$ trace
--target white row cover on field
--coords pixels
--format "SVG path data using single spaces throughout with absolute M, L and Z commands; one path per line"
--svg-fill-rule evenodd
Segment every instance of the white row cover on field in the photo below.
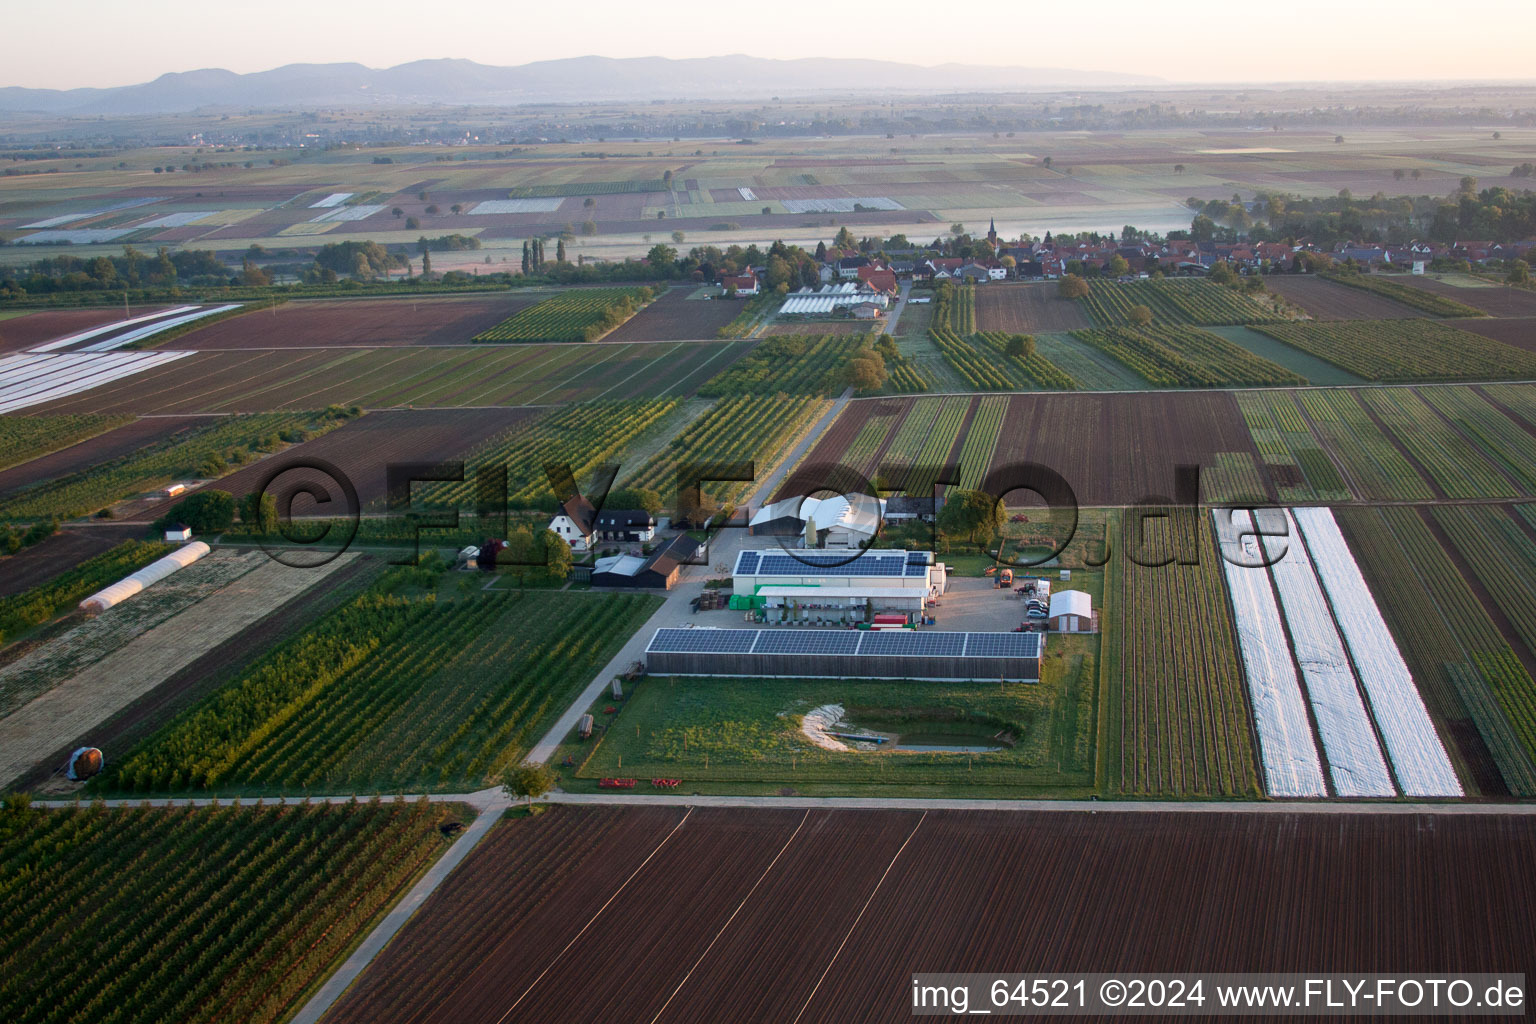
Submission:
M 1293 510 L 1357 669 L 1399 784 L 1406 795 L 1418 797 L 1454 797 L 1464 793 L 1409 671 L 1330 509 L 1324 508 L 1298 508 Z
M 134 325 L 158 320 L 197 309 L 196 305 L 186 305 L 117 321 L 62 337 L 35 346 L 27 351 L 37 353 L 57 350 Z
M 0 413 L 7 413 L 58 399 L 192 355 L 190 351 L 164 352 L 135 352 L 124 352 L 43 354 L 23 354 L 0 359 Z
M 1352 668 L 1301 535 L 1290 515 L 1282 510 L 1269 513 L 1286 532 L 1282 536 L 1266 530 L 1263 543 L 1289 631 L 1296 663 L 1300 666 L 1336 793 L 1343 797 L 1391 797 L 1397 793 L 1379 745 Z M 1263 569 L 1246 571 L 1262 574 Z
M 232 303 L 214 307 L 200 309 L 164 320 L 159 320 L 120 335 L 113 336 L 83 347 L 80 351 L 89 352 L 102 352 L 114 350 L 163 332 L 197 320 L 238 309 L 242 304 Z
M 1222 551 L 1223 566 L 1232 602 L 1268 794 L 1285 797 L 1324 797 L 1327 791 L 1306 708 L 1282 624 L 1250 516 L 1245 510 L 1213 510 Z
M 310 205 L 310 209 L 323 209 L 336 207 L 355 194 L 351 192 L 341 192 L 337 193 L 332 193 Z
M 193 541 L 90 596 L 80 602 L 79 608 L 92 612 L 100 612 L 110 608 L 210 553 L 210 546 L 201 541 Z

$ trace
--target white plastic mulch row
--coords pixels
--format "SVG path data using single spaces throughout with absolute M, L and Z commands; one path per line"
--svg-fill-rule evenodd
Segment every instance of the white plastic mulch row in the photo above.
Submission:
M 471 215 L 517 214 L 532 213 L 549 213 L 558 211 L 565 197 L 547 197 L 495 200 L 485 200 L 478 203 L 467 211 Z
M 202 211 L 185 211 L 168 214 L 134 225 L 134 230 L 139 230 L 151 228 L 174 228 L 190 225 L 206 217 L 213 216 L 217 211 L 206 210 Z
M 1289 632 L 1295 660 L 1300 667 L 1336 793 L 1344 797 L 1396 796 L 1397 791 L 1384 759 L 1347 654 L 1309 556 L 1293 520 L 1285 514 L 1286 536 L 1267 534 L 1262 538 Z
M 752 189 L 748 187 L 738 187 L 737 190 L 740 196 L 743 201 L 752 202 L 757 201 L 757 197 Z
M 52 355 L 25 354 L 0 360 L 0 413 L 7 413 L 79 393 L 193 354 L 188 351 L 172 352 L 136 352 L 68 353 Z
M 204 309 L 186 307 L 195 311 L 169 319 L 159 320 L 121 335 L 117 335 L 83 347 L 80 351 L 89 352 L 103 352 L 115 350 L 165 331 L 194 321 L 240 308 L 241 303 L 233 303 Z
M 856 206 L 867 210 L 898 211 L 905 209 L 900 202 L 887 197 L 858 197 L 854 198 L 794 199 L 781 200 L 782 205 L 791 213 L 797 214 L 812 213 L 853 213 Z
M 384 210 L 385 205 L 356 205 L 336 207 L 310 219 L 310 223 L 354 221 L 361 221 Z
M 199 308 L 194 305 L 186 305 L 118 321 L 49 341 L 31 348 L 30 352 L 46 352 L 64 348 L 83 341 L 119 330 L 126 327 L 190 311 Z
M 1330 509 L 1324 508 L 1298 508 L 1293 510 L 1357 669 L 1399 783 L 1406 795 L 1419 797 L 1462 796 L 1464 792 L 1407 667 Z
M 116 202 L 84 211 L 64 214 L 22 225 L 22 229 L 41 229 L 52 228 L 118 211 L 163 201 L 158 197 L 140 197 Z
M 1328 793 L 1292 657 L 1257 541 L 1251 535 L 1239 543 L 1234 536 L 1254 530 L 1248 512 L 1232 510 L 1229 523 L 1222 524 L 1223 510 L 1212 511 L 1222 543 L 1223 567 L 1231 597 L 1268 793 L 1277 797 L 1324 797 Z
M 337 206 L 353 196 L 356 193 L 348 192 L 341 192 L 331 194 L 312 204 L 310 208 L 315 209 L 331 208 Z

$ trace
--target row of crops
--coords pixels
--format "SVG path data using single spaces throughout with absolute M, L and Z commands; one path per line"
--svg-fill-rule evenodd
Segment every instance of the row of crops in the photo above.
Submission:
M 655 296 L 648 287 L 620 288 L 573 289 L 518 311 L 507 319 L 475 336 L 472 340 L 482 342 L 577 342 L 594 340 L 625 322 Z
M 825 407 L 825 401 L 812 395 L 778 395 L 763 397 L 740 395 L 724 398 L 686 428 L 628 478 L 624 486 L 654 489 L 668 501 L 678 494 L 680 473 L 686 466 L 725 462 L 753 461 L 760 482 L 777 456 L 804 430 Z M 703 482 L 703 491 L 722 503 L 734 503 L 754 491 L 759 484 L 751 481 Z
M 505 467 L 508 506 L 517 509 L 550 507 L 550 503 L 569 496 L 553 494 L 546 466 L 568 465 L 576 481 L 584 484 L 601 465 L 619 463 L 622 457 L 639 438 L 656 427 L 680 405 L 678 399 L 639 399 L 582 403 L 558 408 L 530 421 L 524 421 L 480 445 L 466 460 L 464 482 L 418 484 L 412 498 L 423 506 L 467 509 L 472 506 L 483 474 L 493 480 L 500 477 L 496 467 Z
M 464 809 L 421 802 L 269 807 L 36 809 L 9 800 L 0 811 L 0 929 L 0 1000 L 8 1024 L 40 1024 L 78 1020 L 109 1024 L 222 1020 L 265 1024 L 289 1018 L 300 1000 L 444 848 L 436 826 Z
M 1390 320 L 1265 324 L 1256 329 L 1369 381 L 1475 380 L 1536 377 L 1536 354 L 1428 320 Z
M 1512 497 L 1522 493 L 1506 475 L 1484 458 L 1476 446 L 1454 426 L 1445 419 L 1415 390 L 1395 388 L 1391 389 L 1363 389 L 1355 393 L 1376 418 L 1449 498 Z M 1491 407 L 1488 412 L 1498 415 Z
M 1100 350 L 1124 364 L 1156 387 L 1217 387 L 1241 385 L 1267 386 L 1305 384 L 1304 378 L 1213 333 L 1185 326 L 1139 328 L 1115 327 L 1074 331 L 1072 336 Z
M 218 418 L 188 433 L 180 433 L 131 453 L 66 476 L 41 482 L 0 500 L 0 520 L 65 519 L 97 511 L 125 498 L 163 485 L 175 479 L 219 476 L 233 466 L 289 444 L 311 439 L 345 422 L 348 414 L 340 410 L 318 414 L 305 412 L 268 413 Z
M 40 625 L 73 608 L 79 601 L 168 553 L 172 548 L 164 543 L 130 540 L 69 569 L 45 583 L 17 594 L 0 598 L 0 643 L 8 642 L 24 631 Z
M 1314 430 L 1337 460 L 1356 497 L 1369 500 L 1427 500 L 1434 497 L 1433 490 L 1368 413 L 1354 392 L 1329 389 L 1297 391 L 1299 404 Z
M 73 415 L 27 416 L 8 415 L 0 416 L 0 469 L 5 469 L 123 425 L 134 419 L 126 415 L 74 414 Z
M 1071 375 L 1053 363 L 1036 349 L 1033 338 L 1024 335 L 1027 352 L 1024 356 L 1008 356 L 1007 349 L 1011 336 L 1003 332 L 979 332 L 972 337 L 990 349 L 994 357 L 1001 356 L 1010 369 L 1016 367 L 1025 385 L 1047 390 L 1076 390 L 1080 385 Z
M 361 594 L 291 640 L 253 662 L 236 679 L 147 739 L 104 778 L 102 788 L 136 792 L 192 790 L 336 793 L 409 789 L 476 789 L 520 758 L 544 728 L 655 609 L 655 597 L 639 594 L 604 596 L 538 591 L 471 591 L 453 599 L 435 595 L 439 573 L 423 567 L 394 569 Z
M 929 337 L 959 376 L 976 390 L 1005 391 L 1026 389 L 1075 390 L 1078 382 L 1032 348 L 1023 356 L 1009 355 L 1007 351 L 1008 335 L 998 332 L 977 333 L 965 338 L 947 327 L 930 328 Z
M 1342 274 L 1323 274 L 1326 279 L 1339 284 L 1385 297 L 1436 316 L 1455 318 L 1482 317 L 1486 315 L 1483 311 L 1429 291 L 1372 275 Z
M 1125 794 L 1167 797 L 1209 795 L 1250 798 L 1259 792 L 1247 702 L 1220 567 L 1207 524 L 1198 516 L 1177 512 L 1163 519 L 1145 521 L 1149 532 L 1128 518 L 1124 529 L 1144 535 L 1142 554 L 1133 559 L 1117 553 L 1107 565 L 1106 601 L 1120 618 L 1120 629 L 1106 632 L 1106 644 L 1119 664 L 1120 706 L 1109 714 L 1108 742 L 1119 751 L 1118 789 Z M 1174 564 L 1149 566 L 1165 557 L 1177 559 Z
M 741 395 L 790 394 L 827 396 L 842 392 L 844 385 L 842 375 L 848 359 L 870 343 L 866 338 L 831 335 L 782 335 L 765 340 L 746 356 L 699 388 L 698 395 L 710 398 Z
M 1171 324 L 1191 324 L 1201 326 L 1226 326 L 1247 325 L 1285 319 L 1269 307 L 1234 289 L 1208 281 L 1190 280 L 1153 280 L 1130 282 L 1094 280 L 1090 286 L 1090 294 L 1081 300 L 1095 322 L 1106 327 L 1128 325 L 1134 322 L 1129 311 L 1136 306 L 1146 306 L 1152 313 L 1155 321 Z
M 1309 501 L 1348 501 L 1352 496 L 1347 485 L 1303 417 L 1291 391 L 1240 391 L 1235 393 L 1235 399 L 1257 449 L 1277 488 L 1280 499 L 1286 502 Z
M 1536 795 L 1536 686 L 1417 509 L 1404 507 L 1342 508 L 1335 512 L 1362 564 L 1428 706 L 1445 722 L 1471 722 L 1493 763 L 1494 772 L 1514 796 Z M 1481 765 L 1472 765 L 1473 778 L 1484 777 Z

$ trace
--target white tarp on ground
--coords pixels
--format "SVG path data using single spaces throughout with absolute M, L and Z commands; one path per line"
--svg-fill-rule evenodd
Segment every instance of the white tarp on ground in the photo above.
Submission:
M 189 225 L 208 217 L 212 216 L 218 211 L 207 210 L 203 211 L 185 211 L 168 214 L 134 225 L 134 230 L 140 230 L 150 228 L 175 228 Z
M 1213 510 L 1245 670 L 1268 794 L 1276 797 L 1320 797 L 1328 795 L 1306 708 L 1272 590 L 1249 514 L 1243 510 Z
M 794 214 L 817 213 L 854 213 L 856 206 L 867 210 L 890 211 L 899 211 L 905 209 L 900 203 L 887 197 L 855 197 L 850 198 L 798 199 L 785 199 L 780 201 L 787 211 Z
M 118 321 L 49 341 L 33 347 L 27 351 L 38 353 L 64 348 L 82 341 L 138 324 L 192 311 L 199 307 L 192 305 L 185 305 Z
M 1461 796 L 1464 792 L 1407 667 L 1330 509 L 1324 508 L 1298 508 L 1293 510 L 1361 679 L 1389 757 L 1405 795 L 1417 797 Z
M 550 213 L 558 211 L 565 197 L 545 197 L 543 198 L 530 198 L 491 200 L 481 201 L 466 212 L 472 215 L 516 214 L 535 213 Z
M 311 218 L 310 222 L 314 223 L 325 222 L 342 222 L 361 221 L 384 210 L 384 205 L 366 205 L 343 206 L 332 209 L 315 217 Z
M 197 310 L 169 319 L 159 320 L 121 335 L 114 336 L 85 346 L 79 351 L 90 352 L 102 352 L 111 351 L 194 321 L 234 310 L 240 308 L 241 303 L 231 303 L 225 305 Z
M 170 352 L 130 352 L 27 354 L 0 359 L 0 413 L 8 413 L 75 394 L 194 354 L 189 351 Z
M 757 201 L 757 197 L 751 188 L 745 187 L 738 187 L 737 190 L 742 200 L 749 202 L 753 202 Z
M 324 209 L 336 207 L 350 198 L 356 193 L 349 192 L 340 192 L 338 193 L 333 193 L 310 205 L 312 209 Z
M 1300 667 L 1336 793 L 1344 797 L 1396 796 L 1397 792 L 1331 612 L 1296 524 L 1284 510 L 1262 510 L 1259 515 L 1266 528 L 1263 542 L 1290 635 L 1296 662 Z M 1265 521 L 1268 516 L 1276 520 L 1273 528 Z M 1284 528 L 1284 536 L 1269 532 Z

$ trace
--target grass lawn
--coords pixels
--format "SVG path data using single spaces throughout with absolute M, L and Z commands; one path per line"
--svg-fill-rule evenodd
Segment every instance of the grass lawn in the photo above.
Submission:
M 608 726 L 586 744 L 571 738 L 558 752 L 563 788 L 572 792 L 594 791 L 599 777 L 629 777 L 641 780 L 636 791 L 649 790 L 651 778 L 679 778 L 682 793 L 956 796 L 1006 798 L 1080 798 L 1094 793 L 1098 636 L 1049 636 L 1040 684 L 871 680 L 656 677 L 636 683 L 625 702 L 600 701 L 592 708 L 595 718 Z M 923 736 L 929 745 L 998 746 L 994 751 L 975 753 L 894 750 L 888 747 L 837 753 L 814 746 L 800 730 L 803 714 L 823 704 L 840 704 L 858 731 Z
M 1322 359 L 1256 331 L 1240 327 L 1210 327 L 1205 329 L 1220 336 L 1261 357 L 1276 363 L 1306 378 L 1313 384 L 1346 386 L 1367 383 L 1363 379 Z

